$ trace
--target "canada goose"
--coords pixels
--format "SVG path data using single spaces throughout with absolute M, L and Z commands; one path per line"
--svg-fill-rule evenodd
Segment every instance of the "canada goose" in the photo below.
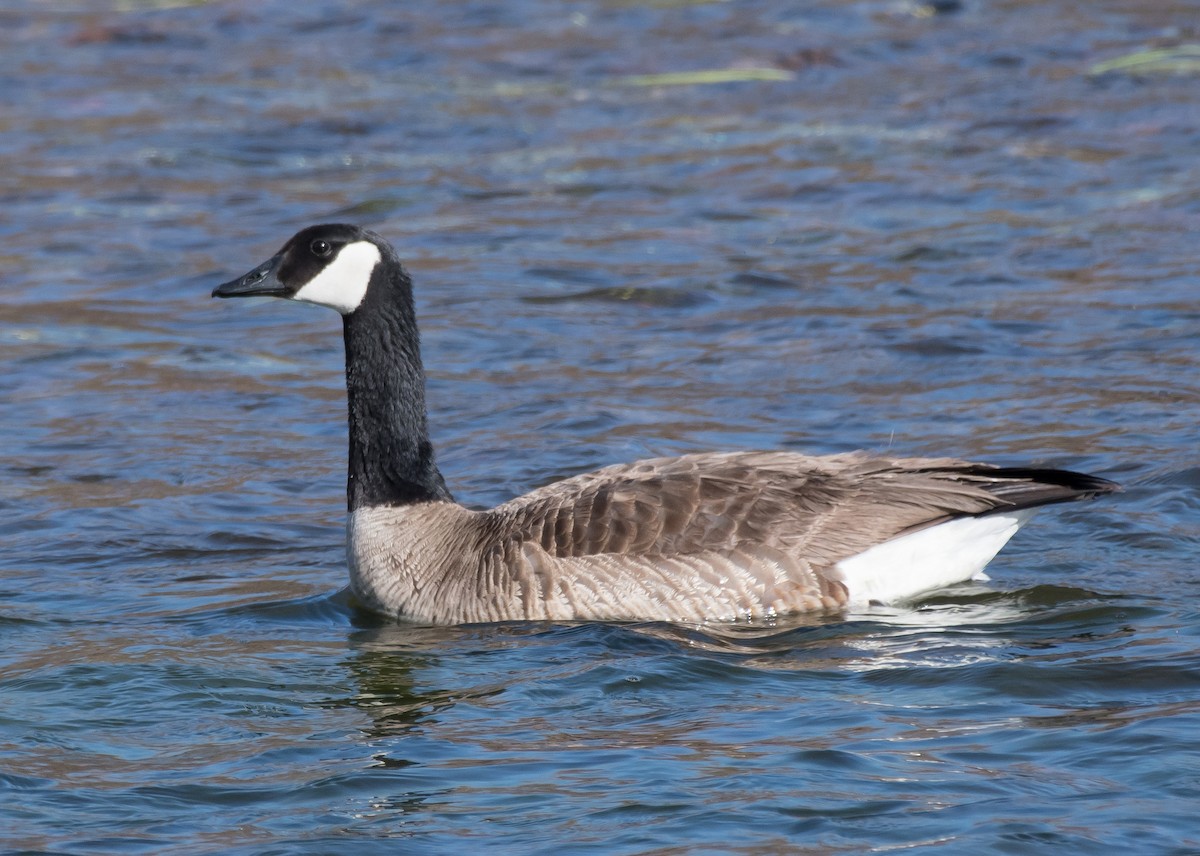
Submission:
M 349 420 L 347 554 L 352 591 L 363 604 L 382 613 L 435 624 L 536 619 L 740 620 L 899 601 L 977 576 L 1037 506 L 1105 494 L 1119 487 L 1106 479 L 1062 470 L 998 467 L 949 459 L 893 458 L 861 453 L 814 457 L 780 451 L 694 454 L 612 466 L 551 484 L 489 510 L 470 510 L 455 502 L 435 462 L 428 434 L 423 372 L 410 278 L 387 240 L 355 225 L 331 224 L 302 229 L 265 263 L 213 290 L 213 297 L 277 296 L 332 307 L 343 316 Z

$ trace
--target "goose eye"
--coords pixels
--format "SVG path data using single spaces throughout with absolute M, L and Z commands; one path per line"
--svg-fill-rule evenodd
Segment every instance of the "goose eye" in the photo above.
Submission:
M 327 257 L 332 253 L 332 246 L 329 242 L 322 239 L 318 239 L 311 242 L 310 247 L 310 251 L 315 255 L 322 258 Z

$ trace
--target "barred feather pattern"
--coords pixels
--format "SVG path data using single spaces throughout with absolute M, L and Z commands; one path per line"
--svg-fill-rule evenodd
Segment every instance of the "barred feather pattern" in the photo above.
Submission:
M 514 620 L 633 619 L 695 622 L 758 619 L 786 613 L 838 610 L 852 597 L 837 564 L 895 538 L 957 518 L 1080 498 L 1109 489 L 1102 479 L 1079 485 L 1054 470 L 1006 470 L 949 459 L 893 459 L 858 453 L 819 457 L 783 452 L 737 452 L 655 459 L 614 466 L 557 482 L 489 510 L 476 512 L 449 501 L 361 508 L 350 514 L 347 539 L 352 588 L 358 598 L 377 611 L 435 624 Z

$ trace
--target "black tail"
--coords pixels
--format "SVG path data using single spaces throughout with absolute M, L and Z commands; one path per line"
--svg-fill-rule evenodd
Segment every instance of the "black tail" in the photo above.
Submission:
M 1087 499 L 1121 490 L 1121 485 L 1100 477 L 1066 470 L 1012 467 L 973 466 L 962 471 L 966 475 L 980 480 L 980 486 L 1004 502 L 1003 508 L 1014 510 L 1055 503 Z

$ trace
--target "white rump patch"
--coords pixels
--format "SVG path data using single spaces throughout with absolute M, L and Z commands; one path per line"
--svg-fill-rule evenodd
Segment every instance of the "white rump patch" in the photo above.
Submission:
M 1021 511 L 955 519 L 887 541 L 840 562 L 836 567 L 840 577 L 847 586 L 850 606 L 864 606 L 871 603 L 888 604 L 906 600 L 922 593 L 973 579 L 987 579 L 981 572 L 1017 530 L 1034 515 L 1034 508 Z
M 374 269 L 381 259 L 380 251 L 372 242 L 358 241 L 344 246 L 333 260 L 315 277 L 303 286 L 294 294 L 292 299 L 330 307 L 345 315 L 354 311 L 363 301 Z

